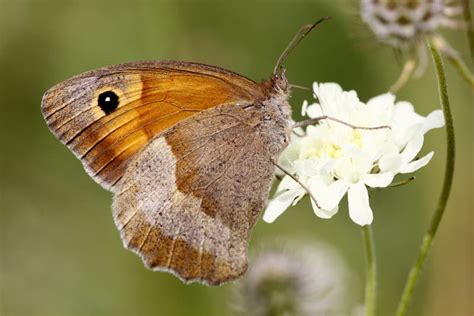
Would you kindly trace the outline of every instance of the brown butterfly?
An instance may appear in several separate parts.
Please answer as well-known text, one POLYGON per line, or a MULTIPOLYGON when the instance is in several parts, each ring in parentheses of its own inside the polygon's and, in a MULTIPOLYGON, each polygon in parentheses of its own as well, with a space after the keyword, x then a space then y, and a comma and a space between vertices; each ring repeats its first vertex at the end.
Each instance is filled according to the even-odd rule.
POLYGON ((89 175, 105 188, 113 192, 113 215, 125 247, 140 255, 146 266, 154 270, 163 270, 171 272, 186 282, 198 281, 212 286, 240 277, 247 270, 247 249, 250 232, 263 207, 270 189, 276 162, 280 154, 287 145, 293 125, 288 101, 290 89, 282 64, 289 52, 322 20, 301 28, 280 57, 270 79, 259 83, 221 68, 196 63, 171 61, 135 62, 102 68, 81 74, 55 86, 46 92, 42 101, 42 111, 49 128, 82 162, 89 175))

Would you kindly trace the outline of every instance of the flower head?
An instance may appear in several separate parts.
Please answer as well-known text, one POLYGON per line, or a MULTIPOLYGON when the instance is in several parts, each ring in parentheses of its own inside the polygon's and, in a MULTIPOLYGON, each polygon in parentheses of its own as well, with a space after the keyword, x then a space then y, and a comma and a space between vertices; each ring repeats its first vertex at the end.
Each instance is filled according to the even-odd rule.
POLYGON ((444 0, 361 0, 361 16, 380 40, 395 46, 400 46, 409 45, 411 42, 416 41, 425 35, 434 32, 441 26, 455 28, 460 24, 452 18, 462 13, 462 7, 459 5, 454 5, 444 0))
MULTIPOLYGON (((421 149, 424 139, 424 134, 430 130, 444 125, 442 113, 439 109, 424 117, 416 113, 412 105, 405 101, 395 102, 395 96, 389 93, 375 97, 364 103, 359 100, 355 91, 343 91, 339 85, 334 83, 315 83, 313 89, 318 102, 310 105, 305 101, 302 114, 314 119, 325 115, 339 121, 328 119, 322 120, 316 125, 310 125, 306 129, 303 136, 293 135, 290 145, 284 152, 280 160, 280 165, 305 185, 318 202, 312 201, 314 212, 319 218, 330 218, 337 213, 340 202, 347 192, 350 218, 359 225, 372 224, 373 214, 370 206, 367 187, 388 187, 397 174, 413 172, 427 164, 433 156, 432 152, 419 159, 416 158, 421 149)), ((264 220, 272 222, 291 205, 296 204, 307 192, 302 186, 289 176, 285 175, 278 187, 274 197, 269 203, 264 215, 264 220)))
POLYGON ((258 253, 253 259, 248 272, 240 282, 238 288, 236 305, 244 315, 332 315, 341 313, 346 306, 346 291, 348 279, 346 269, 339 255, 330 248, 322 245, 316 246, 304 246, 296 244, 290 246, 269 248, 258 253))
POLYGON ((437 0, 360 0, 360 14, 363 20, 371 29, 379 41, 393 46, 406 54, 407 58, 399 77, 389 90, 395 92, 405 85, 411 77, 420 77, 425 71, 428 59, 428 55, 424 40, 428 36, 433 42, 456 66, 464 77, 468 76, 472 86, 472 75, 469 74, 458 53, 438 32, 441 27, 466 30, 470 27, 458 17, 462 15, 463 10, 467 10, 459 1, 437 0))

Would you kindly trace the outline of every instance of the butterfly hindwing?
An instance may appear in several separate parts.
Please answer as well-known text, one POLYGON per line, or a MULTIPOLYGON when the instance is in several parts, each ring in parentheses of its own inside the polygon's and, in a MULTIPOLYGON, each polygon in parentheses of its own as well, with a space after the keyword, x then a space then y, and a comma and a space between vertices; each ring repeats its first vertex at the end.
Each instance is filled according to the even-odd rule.
POLYGON ((163 135, 153 139, 130 165, 118 186, 113 205, 114 217, 126 247, 138 253, 149 268, 172 271, 185 281, 199 281, 211 284, 217 284, 238 277, 247 270, 247 248, 250 231, 262 209, 268 193, 274 169, 270 162, 271 154, 264 148, 252 122, 257 122, 259 118, 252 112, 245 111, 232 105, 224 105, 203 111, 192 118, 179 123, 163 135))

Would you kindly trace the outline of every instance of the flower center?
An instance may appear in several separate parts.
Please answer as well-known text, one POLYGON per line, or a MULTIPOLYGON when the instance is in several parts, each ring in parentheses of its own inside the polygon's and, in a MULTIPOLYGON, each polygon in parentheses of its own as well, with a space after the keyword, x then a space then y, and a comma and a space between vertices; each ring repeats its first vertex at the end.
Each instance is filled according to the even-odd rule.
POLYGON ((328 137, 316 146, 309 146, 305 149, 301 159, 310 159, 315 158, 319 159, 323 157, 327 157, 333 159, 341 158, 343 156, 343 152, 342 148, 343 144, 350 144, 354 145, 359 148, 362 148, 362 136, 359 130, 355 129, 352 134, 348 138, 344 137, 340 139, 335 140, 328 137))
POLYGON ((319 150, 319 155, 317 156, 321 157, 323 153, 327 154, 330 158, 338 158, 342 156, 342 152, 340 147, 336 144, 327 144, 319 150))
POLYGON ((359 148, 363 147, 362 146, 361 134, 359 130, 355 129, 353 133, 353 139, 350 141, 359 148))

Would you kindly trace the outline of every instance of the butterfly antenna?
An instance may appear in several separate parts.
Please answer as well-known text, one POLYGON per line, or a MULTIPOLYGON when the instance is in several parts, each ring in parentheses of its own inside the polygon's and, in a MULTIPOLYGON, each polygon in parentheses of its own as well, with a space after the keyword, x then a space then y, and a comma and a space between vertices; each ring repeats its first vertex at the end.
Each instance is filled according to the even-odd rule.
POLYGON ((283 63, 289 54, 314 28, 321 23, 332 18, 328 16, 324 17, 312 24, 308 24, 303 26, 294 36, 286 48, 283 52, 278 59, 273 72, 274 75, 281 73, 283 63))

